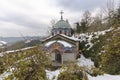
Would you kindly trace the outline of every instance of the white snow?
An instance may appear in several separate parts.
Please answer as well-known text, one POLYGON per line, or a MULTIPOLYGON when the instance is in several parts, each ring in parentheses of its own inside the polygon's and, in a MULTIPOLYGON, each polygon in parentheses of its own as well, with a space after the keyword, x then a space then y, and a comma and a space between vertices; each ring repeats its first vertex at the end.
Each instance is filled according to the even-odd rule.
POLYGON ((1 44, 6 44, 8 43, 4 41, 0 41, 1 44))
POLYGON ((57 41, 58 42, 64 45, 64 47, 71 47, 73 46, 69 43, 64 41, 59 41, 61 40, 57 41))
POLYGON ((46 46, 47 47, 56 42, 57 41, 50 41, 44 45, 46 46))
POLYGON ((120 80, 120 75, 115 75, 103 74, 105 75, 96 76, 98 77, 93 77, 89 75, 88 74, 88 79, 91 80, 120 80))
POLYGON ((0 46, 6 45, 7 43, 8 42, 2 41, 0 41, 0 46))
POLYGON ((70 37, 63 34, 60 34, 60 35, 70 39, 76 41, 80 41, 80 39, 73 37, 75 36, 70 37))
POLYGON ((7 77, 12 74, 10 73, 12 72, 4 72, 4 73, 0 75, 0 80, 5 80, 3 79, 7 77))
MULTIPOLYGON (((105 75, 96 76, 98 77, 93 77, 89 75, 88 76, 88 80, 120 80, 120 75, 115 75, 103 74, 105 75)), ((57 80, 59 73, 60 75, 61 70, 52 71, 46 70, 46 75, 49 80, 57 80), (55 79, 52 79, 53 78, 55 79)), ((0 75, 0 80, 2 80, 12 74, 10 73, 12 72, 4 72, 4 73, 0 75)))
MULTIPOLYGON (((80 41, 80 39, 73 37, 75 36, 70 37, 63 34, 59 34, 61 36, 62 36, 75 41, 80 41)), ((57 34, 53 36, 51 36, 49 37, 44 40, 42 41, 44 41, 53 37, 57 35, 59 35, 57 34)))
POLYGON ((50 41, 44 45, 47 47, 48 47, 52 44, 56 42, 60 43, 65 47, 72 47, 72 44, 69 43, 61 40, 53 40, 55 41, 50 41))
POLYGON ((78 60, 78 65, 84 67, 88 69, 92 69, 90 68, 94 67, 94 62, 90 60, 92 59, 88 59, 83 56, 84 55, 79 55, 81 56, 78 60))
POLYGON ((60 75, 60 70, 51 71, 47 70, 46 69, 46 74, 48 79, 51 80, 57 80, 59 73, 60 75), (54 78, 56 79, 53 79, 54 78))
POLYGON ((112 28, 102 31, 95 32, 89 33, 84 33, 86 34, 83 33, 79 35, 81 43, 83 41, 87 42, 88 43, 84 46, 88 46, 88 45, 90 46, 86 49, 89 50, 91 47, 92 49, 93 44, 94 45, 91 41, 96 38, 99 38, 100 35, 104 35, 105 33, 110 31, 114 29, 112 28))

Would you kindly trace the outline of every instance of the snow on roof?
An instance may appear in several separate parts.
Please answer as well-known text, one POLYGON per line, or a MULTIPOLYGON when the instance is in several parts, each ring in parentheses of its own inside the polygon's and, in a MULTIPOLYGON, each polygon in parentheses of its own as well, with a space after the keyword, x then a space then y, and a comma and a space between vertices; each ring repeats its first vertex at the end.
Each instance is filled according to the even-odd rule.
POLYGON ((70 37, 63 34, 60 34, 60 35, 72 40, 76 41, 80 41, 80 39, 73 37, 75 36, 70 37))
POLYGON ((72 44, 69 43, 61 40, 53 40, 55 41, 50 41, 45 44, 46 47, 48 47, 52 44, 56 42, 60 43, 61 44, 65 47, 72 47, 72 44))
POLYGON ((50 41, 46 43, 45 46, 47 47, 56 42, 57 41, 50 41))
POLYGON ((75 36, 70 37, 63 34, 57 34, 53 36, 51 36, 49 37, 44 40, 42 41, 44 41, 53 37, 57 35, 59 35, 67 38, 71 40, 78 41, 80 41, 80 39, 73 37, 75 36))

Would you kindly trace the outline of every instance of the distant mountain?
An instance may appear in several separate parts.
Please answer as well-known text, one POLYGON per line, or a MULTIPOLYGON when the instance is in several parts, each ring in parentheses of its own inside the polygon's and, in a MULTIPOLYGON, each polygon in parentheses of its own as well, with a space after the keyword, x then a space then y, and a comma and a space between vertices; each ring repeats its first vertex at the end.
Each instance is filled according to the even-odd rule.
POLYGON ((20 49, 28 47, 32 47, 38 45, 42 44, 41 43, 41 40, 37 39, 32 39, 34 40, 30 40, 20 41, 16 42, 10 45, 8 45, 6 46, 6 50, 13 50, 20 49))
POLYGON ((41 40, 42 40, 46 37, 33 36, 34 37, 27 36, 25 37, 5 37, 1 39, 0 38, 0 42, 1 40, 0 45, 2 49, 4 47, 4 51, 9 50, 22 49, 20 48, 30 47, 34 46, 39 45, 41 44, 41 40), (4 45, 5 46, 3 46, 3 45, 4 45))
POLYGON ((12 44, 16 42, 29 40, 37 40, 35 39, 39 40, 38 39, 40 40, 44 38, 44 37, 37 36, 29 37, 31 36, 27 36, 25 37, 2 37, 0 40, 1 41, 7 42, 8 44, 12 44))

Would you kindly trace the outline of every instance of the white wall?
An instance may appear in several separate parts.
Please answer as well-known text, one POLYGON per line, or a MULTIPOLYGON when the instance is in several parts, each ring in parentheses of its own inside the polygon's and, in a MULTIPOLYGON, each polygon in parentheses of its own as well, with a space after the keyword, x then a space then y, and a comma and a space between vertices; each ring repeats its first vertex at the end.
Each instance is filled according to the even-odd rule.
POLYGON ((63 61, 74 61, 76 56, 75 57, 75 53, 64 53, 63 56, 63 61))
MULTIPOLYGON (((76 60, 75 57, 76 59, 76 54, 74 53, 65 53, 61 56, 63 56, 62 60, 63 58, 63 62, 66 61, 75 61, 76 60)), ((52 61, 55 61, 55 53, 51 53, 50 57, 52 61)))

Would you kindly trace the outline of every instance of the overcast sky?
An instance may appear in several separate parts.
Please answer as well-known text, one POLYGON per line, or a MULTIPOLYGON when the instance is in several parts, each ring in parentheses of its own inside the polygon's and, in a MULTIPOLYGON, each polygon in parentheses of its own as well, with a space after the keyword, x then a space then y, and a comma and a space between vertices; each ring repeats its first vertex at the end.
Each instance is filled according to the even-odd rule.
MULTIPOLYGON (((51 25, 51 20, 59 21, 58 20, 60 19, 60 15, 59 13, 62 9, 64 12, 64 19, 68 19, 71 25, 73 25, 75 22, 80 21, 82 13, 86 10, 89 10, 94 13, 93 14, 97 13, 99 7, 105 7, 106 3, 106 0, 0 0, 0 36, 3 37, 17 36, 21 36, 21 34, 25 36, 41 36, 48 35, 48 32, 51 25)), ((116 0, 114 1, 118 1, 120 0, 116 0)))

